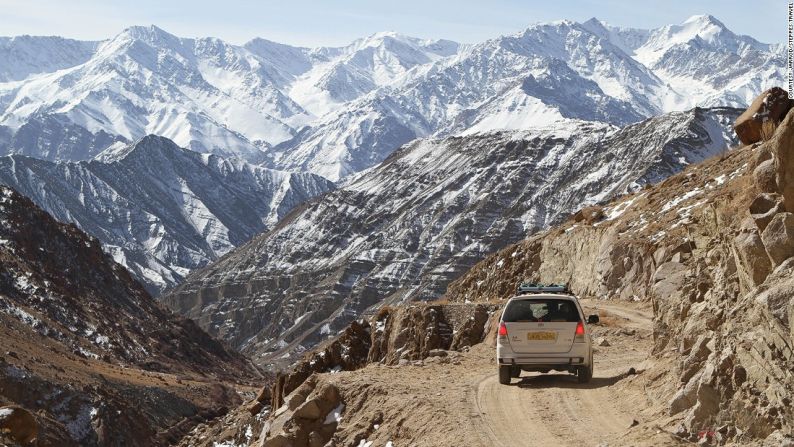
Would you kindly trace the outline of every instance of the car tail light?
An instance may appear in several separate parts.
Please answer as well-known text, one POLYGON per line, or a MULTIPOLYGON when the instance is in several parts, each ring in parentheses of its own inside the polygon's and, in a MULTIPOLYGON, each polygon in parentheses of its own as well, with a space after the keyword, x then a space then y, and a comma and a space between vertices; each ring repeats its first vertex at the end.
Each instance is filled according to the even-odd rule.
POLYGON ((584 342, 584 326, 583 324, 580 320, 577 324, 575 332, 575 342, 584 342))
POLYGON ((498 333, 499 337, 506 337, 509 335, 508 334, 505 322, 500 323, 500 324, 498 333))

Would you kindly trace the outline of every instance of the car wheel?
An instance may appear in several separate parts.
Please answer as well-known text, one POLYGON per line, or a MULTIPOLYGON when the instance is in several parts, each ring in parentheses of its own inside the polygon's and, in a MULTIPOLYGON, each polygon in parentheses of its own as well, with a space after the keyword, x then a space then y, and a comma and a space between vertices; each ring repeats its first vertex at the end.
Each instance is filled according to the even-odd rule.
POLYGON ((585 367, 578 367, 577 374, 577 378, 579 383, 586 383, 590 382, 593 374, 592 367, 589 366, 585 367))
POLYGON ((520 367, 516 366, 512 366, 510 370, 510 377, 513 378, 518 378, 520 377, 521 369, 520 367))
POLYGON ((510 366, 504 365, 500 365, 499 368, 499 383, 503 385, 507 385, 510 384, 511 379, 511 375, 510 366))

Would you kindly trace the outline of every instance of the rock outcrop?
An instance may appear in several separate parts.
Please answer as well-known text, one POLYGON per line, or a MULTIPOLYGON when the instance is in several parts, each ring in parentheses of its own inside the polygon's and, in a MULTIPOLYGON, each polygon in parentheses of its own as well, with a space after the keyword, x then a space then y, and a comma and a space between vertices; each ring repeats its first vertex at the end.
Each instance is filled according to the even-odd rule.
POLYGON ((742 143, 748 145, 761 141, 762 137, 762 127, 765 122, 779 123, 791 108, 793 103, 788 97, 788 93, 783 89, 779 87, 773 87, 761 93, 751 104, 746 111, 737 118, 734 126, 736 133, 742 143))
POLYGON ((322 447, 330 441, 345 410, 345 406, 338 388, 333 383, 319 382, 315 376, 311 376, 299 387, 287 396, 285 403, 274 412, 273 416, 265 425, 260 438, 260 447, 280 447, 297 446, 322 447))
MULTIPOLYGON (((396 307, 385 307, 371 320, 354 321, 337 338, 318 348, 295 365, 289 373, 277 375, 273 386, 271 408, 282 407, 286 397, 312 375, 318 373, 356 370, 372 363, 391 365, 419 361, 432 357, 447 357, 447 351, 460 351, 483 341, 494 325, 494 316, 498 316, 499 304, 467 304, 452 303, 448 304, 418 304, 396 307)), ((431 361, 448 362, 449 358, 431 361)))

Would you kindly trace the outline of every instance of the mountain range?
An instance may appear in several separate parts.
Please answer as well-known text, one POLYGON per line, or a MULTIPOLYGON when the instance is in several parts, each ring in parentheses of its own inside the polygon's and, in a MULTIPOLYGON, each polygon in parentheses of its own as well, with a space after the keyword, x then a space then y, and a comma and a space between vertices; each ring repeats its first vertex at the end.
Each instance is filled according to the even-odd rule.
POLYGON ((286 364, 327 337, 332 336, 361 315, 387 304, 439 298, 448 284, 485 256, 563 219, 579 209, 659 181, 696 162, 725 153, 736 141, 729 129, 740 111, 729 107, 670 113, 622 128, 607 124, 581 121, 530 131, 505 131, 440 139, 418 140, 399 149, 378 166, 359 175, 349 183, 298 208, 272 228, 204 269, 197 270, 162 298, 176 312, 196 320, 204 329, 251 356, 258 365, 272 367, 286 364))
POLYGON ((333 188, 333 183, 314 174, 276 171, 252 165, 238 159, 226 159, 210 154, 201 154, 181 148, 166 138, 148 135, 135 143, 104 152, 101 159, 73 162, 63 161, 55 162, 19 155, 0 156, 0 182, 11 186, 61 221, 73 223, 99 240, 114 260, 124 266, 154 294, 179 283, 191 270, 204 266, 274 225, 294 207, 333 188))
POLYGON ((594 120, 622 126, 665 112, 687 110, 695 106, 744 106, 764 88, 783 83, 784 49, 733 33, 713 16, 694 16, 681 24, 646 30, 613 27, 594 19, 581 23, 566 21, 534 25, 521 32, 475 44, 419 39, 392 33, 379 33, 341 47, 300 48, 260 39, 236 46, 215 38, 185 39, 155 27, 131 27, 106 42, 83 42, 60 38, 26 36, 0 39, 0 119, 0 153, 20 153, 52 160, 88 160, 106 148, 151 134, 162 135, 193 151, 236 156, 274 169, 310 171, 336 182, 382 162, 396 148, 418 137, 440 137, 487 131, 539 127, 571 119, 594 120))

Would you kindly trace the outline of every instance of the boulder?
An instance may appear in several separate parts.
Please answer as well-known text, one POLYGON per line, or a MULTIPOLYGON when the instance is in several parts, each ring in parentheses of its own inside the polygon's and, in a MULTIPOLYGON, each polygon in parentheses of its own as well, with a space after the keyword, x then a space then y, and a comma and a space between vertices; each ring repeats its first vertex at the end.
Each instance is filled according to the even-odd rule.
POLYGON ((779 87, 773 87, 761 93, 741 115, 735 121, 734 128, 738 137, 743 144, 748 145, 758 142, 762 139, 762 124, 767 121, 779 122, 786 114, 792 105, 785 90, 779 87))
POLYGON ((673 397, 669 403, 669 409, 670 415, 674 415, 690 408, 696 404, 697 400, 697 392, 700 382, 702 372, 699 372, 689 380, 685 386, 680 388, 676 394, 673 397))
POLYGON ((333 384, 328 383, 328 384, 323 385, 318 394, 319 397, 332 408, 336 406, 340 402, 341 398, 340 392, 337 387, 333 384))
POLYGON ((320 407, 315 399, 313 399, 305 402, 294 411, 293 417, 298 418, 314 420, 318 419, 322 416, 322 412, 320 407))
POLYGON ((763 231, 774 216, 776 214, 785 211, 782 195, 770 193, 763 193, 756 197, 750 205, 750 210, 751 216, 759 230, 763 231))
POLYGON ((261 446, 264 447, 285 447, 292 446, 292 441, 287 435, 283 434, 279 434, 271 438, 267 438, 262 441, 261 446))
POLYGON ((760 143, 753 158, 753 161, 750 168, 754 169, 758 166, 765 161, 772 159, 772 154, 768 146, 760 143))
POLYGON ((769 256, 775 266, 779 265, 784 261, 794 255, 794 214, 787 212, 783 212, 775 215, 762 233, 761 238, 769 256))
POLYGON ((248 410, 251 415, 254 416, 260 413, 264 406, 265 405, 261 402, 256 400, 253 400, 247 407, 248 410))
POLYGON ((574 222, 582 222, 589 225, 593 225, 592 224, 602 220, 605 216, 602 208, 597 206, 590 206, 581 209, 574 214, 573 217, 574 222))
POLYGON ((38 435, 38 424, 34 415, 20 406, 0 406, 0 433, 3 433, 19 444, 26 445, 33 443, 36 439, 38 435))
POLYGON ((772 270, 772 265, 761 237, 756 230, 753 232, 743 232, 737 235, 734 241, 739 269, 742 280, 747 282, 749 287, 755 287, 763 282, 772 270))
POLYGON ((776 177, 776 171, 773 159, 769 159, 760 163, 753 171, 754 182, 759 191, 766 193, 775 193, 778 189, 776 177))

